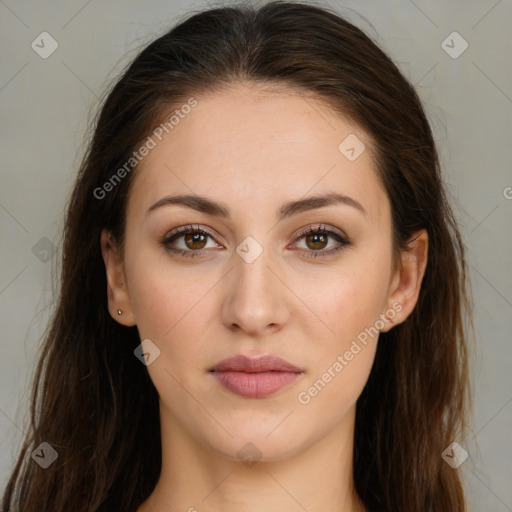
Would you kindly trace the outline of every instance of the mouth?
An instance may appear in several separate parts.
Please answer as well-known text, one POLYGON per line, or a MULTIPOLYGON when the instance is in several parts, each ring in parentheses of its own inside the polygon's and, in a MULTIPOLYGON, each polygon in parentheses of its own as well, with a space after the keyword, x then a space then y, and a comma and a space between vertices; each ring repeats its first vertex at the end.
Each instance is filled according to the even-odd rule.
POLYGON ((253 359, 243 355, 239 355, 224 360, 208 370, 222 387, 235 394, 250 398, 261 398, 269 396, 290 385, 305 371, 278 357, 268 355, 253 359))

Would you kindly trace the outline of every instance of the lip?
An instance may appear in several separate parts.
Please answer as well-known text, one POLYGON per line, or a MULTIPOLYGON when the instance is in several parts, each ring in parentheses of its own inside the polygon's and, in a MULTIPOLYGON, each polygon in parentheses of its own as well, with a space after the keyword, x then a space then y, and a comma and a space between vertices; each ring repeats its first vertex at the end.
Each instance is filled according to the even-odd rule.
POLYGON ((262 398, 273 394, 294 382, 304 371, 304 370, 276 356, 268 355, 252 358, 242 355, 238 355, 223 360, 212 368, 209 371, 221 386, 237 395, 252 398, 262 398))

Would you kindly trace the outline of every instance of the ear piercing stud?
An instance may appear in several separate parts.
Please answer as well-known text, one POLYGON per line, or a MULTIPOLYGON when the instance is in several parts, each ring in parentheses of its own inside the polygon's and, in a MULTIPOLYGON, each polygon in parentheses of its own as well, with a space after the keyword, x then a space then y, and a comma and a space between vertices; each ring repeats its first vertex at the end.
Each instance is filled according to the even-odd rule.
POLYGON ((122 310, 118 309, 117 312, 118 315, 122 315, 122 310))

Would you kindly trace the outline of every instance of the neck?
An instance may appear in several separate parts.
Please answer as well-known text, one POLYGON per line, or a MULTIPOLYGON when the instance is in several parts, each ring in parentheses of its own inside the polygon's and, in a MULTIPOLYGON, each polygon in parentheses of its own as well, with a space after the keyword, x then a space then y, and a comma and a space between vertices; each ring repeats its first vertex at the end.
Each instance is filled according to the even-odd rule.
POLYGON ((232 460, 205 446, 190 436, 165 410, 161 408, 162 446, 162 469, 158 483, 148 500, 139 508, 137 512, 169 512, 173 511, 204 512, 222 511, 227 512, 259 512, 263 510, 270 512, 286 510, 298 511, 362 512, 366 510, 355 492, 352 467, 355 409, 351 410, 339 425, 306 447, 278 460, 258 460, 248 461, 232 460))

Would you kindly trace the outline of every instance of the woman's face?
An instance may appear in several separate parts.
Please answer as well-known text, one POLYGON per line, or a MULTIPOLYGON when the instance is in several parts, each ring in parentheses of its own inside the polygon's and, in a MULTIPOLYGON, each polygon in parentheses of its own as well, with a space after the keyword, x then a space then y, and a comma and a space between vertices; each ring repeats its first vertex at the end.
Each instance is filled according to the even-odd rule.
POLYGON ((398 276, 393 273, 390 204, 376 174, 368 135, 312 99, 282 91, 268 92, 247 84, 201 99, 161 140, 153 134, 155 144, 135 172, 128 203, 124 257, 120 280, 110 276, 112 308, 124 310, 118 322, 136 324, 151 358, 147 369, 160 397, 162 429, 171 429, 197 444, 233 459, 247 457, 275 460, 292 455, 329 436, 350 436, 356 403, 369 375, 377 345, 377 330, 386 331, 403 318, 402 305, 397 300, 398 276), (278 366, 254 366, 252 374, 242 367, 218 367, 219 362, 242 354, 251 360, 268 355, 279 357, 300 371, 276 371, 278 366), (206 201, 187 199, 186 204, 164 200, 176 196, 200 196, 216 207, 205 209, 206 201), (302 202, 314 196, 325 198, 337 194, 341 200, 302 202), (307 234, 310 228, 324 231, 307 234))

